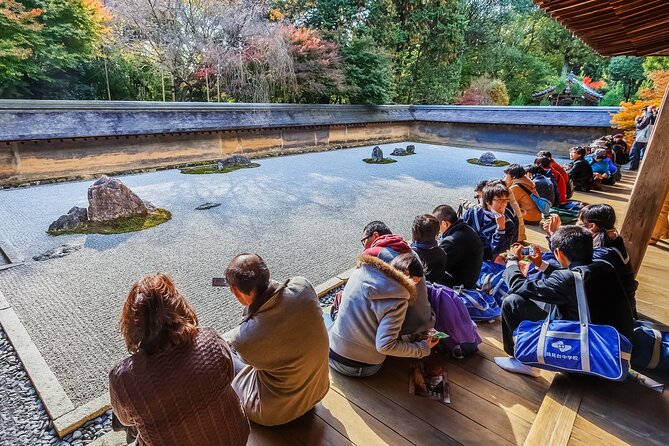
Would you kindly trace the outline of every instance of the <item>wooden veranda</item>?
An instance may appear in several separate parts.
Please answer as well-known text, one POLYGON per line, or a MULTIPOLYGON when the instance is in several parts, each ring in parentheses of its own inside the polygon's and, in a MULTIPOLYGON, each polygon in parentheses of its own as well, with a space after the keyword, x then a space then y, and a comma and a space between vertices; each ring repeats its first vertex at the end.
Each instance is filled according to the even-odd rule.
MULTIPOLYGON (((669 393, 659 394, 631 381, 621 383, 543 372, 541 377, 533 378, 509 373, 499 368, 493 361, 494 356, 504 356, 501 340, 501 324, 479 324, 479 330, 484 341, 478 353, 462 360, 445 358, 450 385, 452 403, 448 405, 408 394, 409 360, 389 358, 378 375, 367 378, 350 378, 331 372, 331 391, 314 410, 298 420, 285 426, 270 428, 253 426, 250 444, 257 445, 411 445, 470 445, 474 444, 503 445, 663 445, 669 444, 669 393)), ((639 272, 638 310, 647 318, 669 324, 669 290, 664 283, 669 262, 669 243, 661 243, 650 248, 639 272)), ((635 178, 627 172, 622 182, 601 192, 577 194, 576 199, 588 202, 602 202, 612 205, 619 216, 624 216, 635 178)), ((528 226, 528 236, 531 242, 546 246, 543 234, 537 226, 528 226)), ((659 381, 669 385, 669 376, 654 375, 659 381)))

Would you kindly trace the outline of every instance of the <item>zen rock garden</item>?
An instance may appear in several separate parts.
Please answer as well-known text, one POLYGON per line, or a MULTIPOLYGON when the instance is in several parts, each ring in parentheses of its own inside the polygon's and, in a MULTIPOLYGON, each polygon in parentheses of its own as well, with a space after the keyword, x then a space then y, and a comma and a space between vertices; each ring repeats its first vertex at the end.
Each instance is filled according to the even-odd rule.
POLYGON ((502 160, 498 160, 492 152, 485 152, 477 158, 473 158, 466 160, 471 164, 490 167, 498 167, 505 166, 509 164, 508 162, 502 160))
POLYGON ((186 174, 204 174, 227 173, 237 170, 247 168, 252 168, 259 167, 260 164, 251 162, 248 158, 238 154, 235 154, 218 161, 214 164, 208 164, 181 169, 181 173, 186 174))
POLYGON ((83 234, 96 233, 107 234, 133 232, 156 226, 167 221, 171 218, 170 212, 164 209, 157 208, 148 201, 143 200, 118 179, 103 176, 88 188, 88 208, 73 207, 50 225, 47 232, 52 235, 71 234, 79 233, 83 234))

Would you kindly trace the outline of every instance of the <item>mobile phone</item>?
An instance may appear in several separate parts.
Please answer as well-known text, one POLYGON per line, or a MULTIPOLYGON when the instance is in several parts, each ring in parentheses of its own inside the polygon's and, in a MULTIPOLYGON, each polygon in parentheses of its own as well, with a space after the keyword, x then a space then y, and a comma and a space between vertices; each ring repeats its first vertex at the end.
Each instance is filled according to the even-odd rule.
POLYGON ((229 285, 228 284, 225 278, 213 278, 212 281, 212 286, 217 287, 226 287, 229 285))
POLYGON ((433 338, 440 339, 444 339, 448 337, 449 337, 449 335, 445 333, 438 331, 434 331, 429 333, 433 338))
POLYGON ((520 252, 521 256, 523 256, 530 257, 535 255, 535 251, 534 246, 532 246, 528 247, 522 248, 520 252))

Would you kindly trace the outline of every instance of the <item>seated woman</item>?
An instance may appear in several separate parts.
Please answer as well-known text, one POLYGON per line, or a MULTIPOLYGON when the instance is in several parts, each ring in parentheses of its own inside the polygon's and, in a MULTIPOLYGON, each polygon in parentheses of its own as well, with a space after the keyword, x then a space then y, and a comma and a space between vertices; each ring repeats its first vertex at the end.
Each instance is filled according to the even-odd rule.
POLYGON ((586 154, 586 148, 582 147, 572 147, 570 150, 569 155, 572 162, 567 168, 567 172, 574 186, 574 190, 588 192, 592 189, 593 175, 593 169, 585 158, 586 154))
POLYGON ((600 183, 609 184, 614 184, 613 176, 618 170, 614 163, 607 157, 605 149, 597 149, 594 154, 586 157, 586 159, 591 166, 593 172, 594 188, 598 190, 600 183))
MULTIPOLYGON (((593 204, 586 206, 580 211, 577 224, 590 230, 593 237, 593 261, 607 263, 615 270, 625 292, 634 317, 637 317, 635 296, 638 284, 634 277, 634 271, 625 247, 624 241, 615 228, 616 217, 614 209, 609 204, 593 204)), ((549 237, 562 225, 558 216, 552 216, 543 227, 549 237)))
POLYGON ((240 401, 231 384, 234 374, 231 352, 226 342, 212 329, 201 329, 195 312, 167 275, 158 274, 144 277, 133 285, 121 312, 120 329, 130 356, 119 362, 111 371, 109 377, 111 401, 117 430, 122 425, 136 432, 137 445, 167 444, 246 445, 249 434, 249 423, 241 407, 240 401))
POLYGON ((489 182, 483 189, 481 193, 482 206, 469 208, 463 215, 463 221, 475 230, 483 242, 483 261, 494 261, 501 254, 507 251, 518 239, 518 221, 516 217, 512 217, 506 212, 510 194, 508 190, 501 182, 489 182))
POLYGON ((408 277, 405 273, 375 257, 364 255, 359 257, 358 266, 352 274, 344 288, 337 318, 329 329, 330 349, 329 363, 332 369, 347 376, 371 376, 380 369, 387 355, 400 357, 421 358, 429 355, 432 348, 438 343, 438 339, 427 338, 410 342, 400 337, 400 331, 410 304, 416 297, 416 285, 422 277, 422 266, 413 253, 405 253, 397 257, 394 261, 413 265, 411 272, 415 277, 408 277))
POLYGON ((531 194, 538 195, 538 194, 533 182, 526 176, 526 172, 524 167, 518 164, 511 164, 504 169, 504 180, 509 191, 514 196, 520 207, 522 217, 525 223, 538 223, 542 218, 542 214, 531 197, 531 194))

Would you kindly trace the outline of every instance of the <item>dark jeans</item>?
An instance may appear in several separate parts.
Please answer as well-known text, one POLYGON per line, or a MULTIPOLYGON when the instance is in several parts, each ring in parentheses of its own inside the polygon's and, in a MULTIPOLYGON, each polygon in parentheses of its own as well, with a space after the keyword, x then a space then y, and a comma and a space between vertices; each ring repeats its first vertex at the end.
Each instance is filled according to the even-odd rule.
POLYGON ((638 170, 640 162, 643 158, 647 143, 643 143, 635 141, 631 149, 630 154, 630 159, 629 170, 638 170))
POLYGON ((540 308, 537 304, 530 300, 515 294, 511 294, 505 298, 502 304, 502 327, 503 343, 505 352, 511 356, 514 356, 514 346, 513 333, 523 320, 536 321, 544 320, 548 316, 547 312, 540 308))

